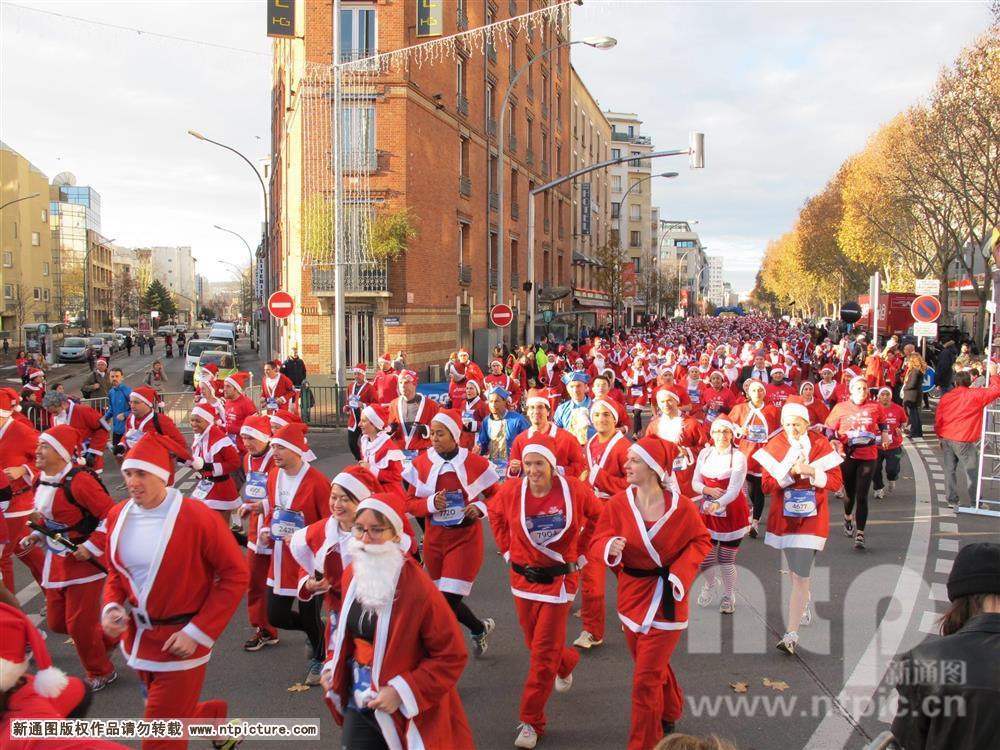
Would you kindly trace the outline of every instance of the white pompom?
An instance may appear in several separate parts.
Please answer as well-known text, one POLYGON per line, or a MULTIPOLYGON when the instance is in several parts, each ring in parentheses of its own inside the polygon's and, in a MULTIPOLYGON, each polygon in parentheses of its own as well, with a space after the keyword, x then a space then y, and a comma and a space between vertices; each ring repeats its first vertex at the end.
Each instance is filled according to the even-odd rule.
POLYGON ((34 681, 34 688, 38 694, 49 698, 57 696, 65 689, 68 684, 68 679, 65 673, 61 670, 55 667, 51 667, 37 672, 34 681))
POLYGON ((86 460, 84 456, 81 455, 76 458, 76 463, 81 466, 86 466, 86 460))

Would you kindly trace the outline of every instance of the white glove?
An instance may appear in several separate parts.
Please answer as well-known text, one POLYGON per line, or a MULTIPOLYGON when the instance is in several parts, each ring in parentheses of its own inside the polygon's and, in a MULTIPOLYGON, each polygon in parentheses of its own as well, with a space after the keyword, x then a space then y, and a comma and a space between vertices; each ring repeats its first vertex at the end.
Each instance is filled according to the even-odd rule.
POLYGON ((204 467, 205 463, 204 459, 199 456, 194 456, 191 461, 191 467, 196 471, 200 471, 204 467))

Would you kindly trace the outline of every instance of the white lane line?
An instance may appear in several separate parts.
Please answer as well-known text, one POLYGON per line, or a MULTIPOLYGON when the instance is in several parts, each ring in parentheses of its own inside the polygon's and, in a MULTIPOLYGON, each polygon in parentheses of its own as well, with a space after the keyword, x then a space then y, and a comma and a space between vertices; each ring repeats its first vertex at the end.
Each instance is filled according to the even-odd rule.
POLYGON ((944 552, 953 552, 957 553, 959 549, 959 544, 958 540, 950 539, 939 539, 938 546, 939 551, 944 552))
POLYGON ((32 581, 29 585, 17 592, 16 597, 20 606, 24 606, 28 602, 40 593, 41 593, 41 589, 36 581, 32 581))
POLYGON ((958 534, 958 524, 951 522, 939 522, 939 529, 942 533, 951 534, 958 534))
POLYGON ((941 602, 948 602, 949 600, 947 593, 946 585, 942 583, 932 582, 930 585, 929 599, 941 602))
POLYGON ((937 613, 932 611, 924 611, 922 615, 920 624, 917 628, 922 632, 931 635, 936 635, 940 634, 937 624, 937 621, 939 617, 937 613))
POLYGON ((935 559, 935 572, 941 574, 949 574, 953 566, 954 560, 950 559, 935 559))

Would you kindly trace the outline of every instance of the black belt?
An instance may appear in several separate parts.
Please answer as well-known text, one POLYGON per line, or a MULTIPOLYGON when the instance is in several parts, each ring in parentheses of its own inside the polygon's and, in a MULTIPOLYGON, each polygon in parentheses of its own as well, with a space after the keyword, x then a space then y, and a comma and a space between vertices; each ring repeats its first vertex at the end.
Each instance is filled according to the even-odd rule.
POLYGON ((512 569, 531 583, 538 584, 550 584, 554 582, 556 576, 567 575, 580 569, 577 563, 566 563, 559 565, 544 567, 530 566, 524 566, 512 561, 511 565, 512 569))
POLYGON ((446 525, 441 525, 437 528, 446 529, 452 529, 465 528, 477 523, 478 519, 473 519, 466 517, 460 523, 456 524, 446 525))
POLYGON ((650 569, 638 568, 623 566, 622 570, 627 575, 638 578, 658 577, 662 579, 663 583, 663 590, 661 598, 661 607, 664 618, 671 621, 675 619, 675 601, 673 595, 673 588, 672 584, 669 580, 670 571, 669 567, 661 567, 650 569))
POLYGON ((201 474, 202 480, 206 480, 210 481, 214 483, 221 483, 231 478, 229 475, 219 476, 206 476, 203 474, 201 474))
POLYGON ((198 613, 188 613, 165 618, 149 618, 148 616, 140 615, 137 610, 132 609, 131 613, 134 618, 142 624, 148 627, 153 626, 185 625, 191 621, 198 613))

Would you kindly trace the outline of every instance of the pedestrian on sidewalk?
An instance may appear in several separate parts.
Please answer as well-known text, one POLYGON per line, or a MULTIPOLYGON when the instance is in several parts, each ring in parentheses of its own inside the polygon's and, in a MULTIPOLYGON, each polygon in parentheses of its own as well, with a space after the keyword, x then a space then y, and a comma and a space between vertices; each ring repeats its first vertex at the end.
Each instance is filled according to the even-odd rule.
POLYGON ((112 386, 109 375, 108 364, 104 359, 97 361, 96 365, 81 387, 81 391, 85 399, 96 399, 107 398, 109 391, 112 386))
POLYGON ((27 356, 26 352, 23 350, 19 350, 15 362, 19 377, 23 386, 27 381, 28 373, 28 369, 30 365, 30 361, 27 356))
POLYGON ((971 375, 965 371, 955 374, 953 388, 940 399, 935 417, 935 430, 943 455, 947 502, 950 507, 969 507, 974 500, 979 480, 978 468, 979 444, 982 438, 983 409, 1000 397, 1000 365, 991 361, 989 368, 991 386, 986 388, 970 389, 971 375), (964 481, 959 481, 959 469, 965 472, 964 481), (964 503, 960 498, 967 493, 967 499, 964 503))
POLYGON ((4 337, 2 347, 3 345, 3 353, 5 360, 9 354, 10 344, 8 339, 4 337))
POLYGON ((125 338, 125 345, 127 352, 127 356, 131 357, 131 353, 134 343, 131 334, 127 334, 125 338))
POLYGON ((140 353, 141 356, 145 354, 146 341, 146 337, 141 333, 138 334, 137 341, 140 353))
POLYGON ((910 428, 909 437, 914 438, 923 438, 923 433, 920 409, 923 379, 927 366, 922 357, 914 352, 910 354, 906 364, 902 388, 902 401, 907 413, 910 428))
POLYGON ((938 356, 936 369, 937 383, 942 394, 948 393, 954 386, 954 365, 958 355, 956 350, 954 341, 950 340, 944 343, 944 347, 938 356))

